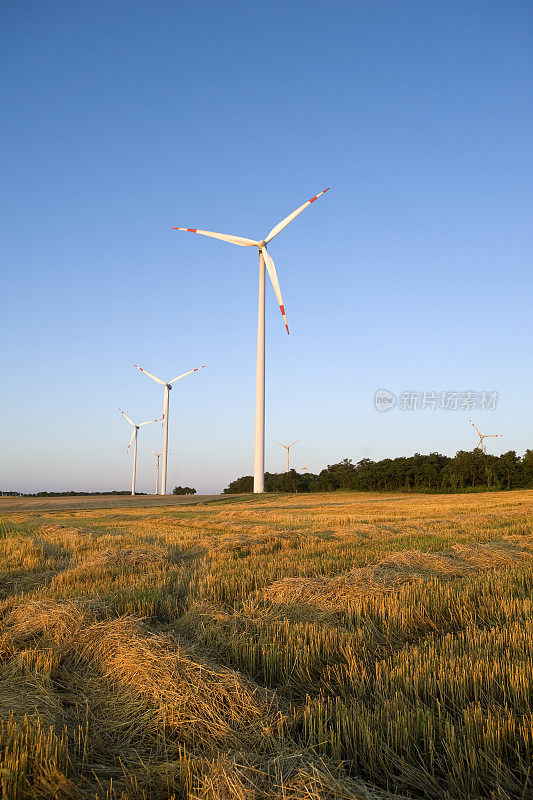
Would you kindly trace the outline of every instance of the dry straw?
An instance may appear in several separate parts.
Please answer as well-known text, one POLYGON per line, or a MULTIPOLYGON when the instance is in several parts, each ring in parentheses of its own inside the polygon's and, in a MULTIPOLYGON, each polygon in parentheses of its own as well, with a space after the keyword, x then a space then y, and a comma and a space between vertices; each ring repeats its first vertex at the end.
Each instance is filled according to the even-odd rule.
POLYGON ((13 514, 0 522, 0 779, 3 797, 111 800, 276 800, 391 800, 398 797, 509 800, 533 796, 533 722, 531 712, 533 656, 531 491, 443 497, 355 494, 296 497, 261 497, 256 500, 177 509, 133 509, 13 514))

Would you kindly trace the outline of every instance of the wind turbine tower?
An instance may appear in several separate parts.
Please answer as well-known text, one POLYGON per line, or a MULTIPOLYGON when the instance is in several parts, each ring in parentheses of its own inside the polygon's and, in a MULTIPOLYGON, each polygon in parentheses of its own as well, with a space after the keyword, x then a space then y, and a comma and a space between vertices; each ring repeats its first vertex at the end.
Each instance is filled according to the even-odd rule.
POLYGON ((156 478, 155 491, 155 495, 159 495, 159 469, 160 457, 163 453, 157 453, 150 448, 147 449, 156 457, 156 478))
POLYGON ((285 445, 281 443, 277 442, 275 442, 287 450, 287 468, 286 470, 287 474, 290 470, 289 465, 289 454, 290 448, 300 441, 303 441, 300 439, 289 445, 285 445))
POLYGON ((137 439, 138 431, 140 427, 160 421, 159 419, 149 421, 138 424, 134 423, 120 408, 120 412, 130 424, 133 428, 132 434, 128 446, 127 451, 128 453, 133 440, 134 442, 133 467, 132 470, 132 483, 131 494, 135 495, 136 466, 137 454, 137 439))
POLYGON ((169 395, 173 384, 185 377, 205 367, 205 365, 182 374, 166 382, 145 370, 137 365, 133 365, 138 369, 157 383, 164 386, 163 419, 163 450, 162 454, 163 458, 162 464, 161 487, 161 494, 166 496, 167 468, 168 440, 169 395))
POLYGON ((491 434, 489 435, 485 434, 481 434, 479 430, 471 419, 470 422, 476 431, 479 436, 479 441, 474 449, 478 449, 482 451, 482 452, 486 452, 485 448, 482 441, 486 438, 497 438, 503 436, 500 434, 491 434))
POLYGON ((267 245, 276 236, 293 220, 329 189, 325 189, 298 208, 275 226, 264 239, 254 240, 238 236, 197 229, 180 227, 175 227, 171 229, 190 232, 214 238, 237 245, 247 247, 257 247, 259 255, 259 285, 256 376, 255 427, 254 464, 254 493, 264 493, 264 434, 265 412, 265 265, 271 281, 288 334, 289 332, 286 315, 276 270, 273 260, 267 250, 267 245))

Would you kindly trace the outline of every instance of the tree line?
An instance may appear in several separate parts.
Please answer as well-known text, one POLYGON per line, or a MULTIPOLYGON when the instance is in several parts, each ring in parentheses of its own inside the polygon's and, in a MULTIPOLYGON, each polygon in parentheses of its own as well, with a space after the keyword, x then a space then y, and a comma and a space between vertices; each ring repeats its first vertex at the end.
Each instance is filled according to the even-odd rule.
MULTIPOLYGON (((436 453, 376 461, 364 458, 355 464, 347 458, 336 464, 329 465, 318 474, 307 472, 301 473, 293 469, 285 473, 265 473, 265 492, 326 492, 340 490, 371 491, 436 492, 476 491, 510 489, 533 487, 533 450, 528 449, 522 458, 513 450, 498 456, 487 454, 477 449, 473 451, 458 451, 454 458, 436 453)), ((253 489, 253 476, 243 476, 231 482, 223 493, 251 493, 253 489)))

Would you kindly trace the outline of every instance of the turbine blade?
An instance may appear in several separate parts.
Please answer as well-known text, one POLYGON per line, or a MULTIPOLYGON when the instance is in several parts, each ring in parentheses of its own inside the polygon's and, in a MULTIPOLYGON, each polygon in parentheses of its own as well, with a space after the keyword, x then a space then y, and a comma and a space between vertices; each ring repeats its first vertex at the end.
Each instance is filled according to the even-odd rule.
POLYGON ((279 283, 274 263, 270 255, 265 248, 261 248, 261 249, 272 285, 277 299, 287 332, 289 335, 289 330, 279 283))
POLYGON ((322 195, 329 190, 329 187, 324 190, 309 200, 276 225, 270 232, 265 239, 266 244, 269 242, 303 211, 322 195))
POLYGON ((169 383, 172 384, 177 381, 187 376, 188 375, 205 368, 206 365, 203 365, 200 367, 192 370, 182 374, 172 379, 169 383))
POLYGON ((155 381, 162 385, 165 385, 165 382, 147 371, 135 364, 134 366, 140 370, 142 372, 155 381))
POLYGON ((291 447, 297 443, 303 440, 301 439, 299 439, 297 440, 290 445, 288 446, 291 447))
POLYGON ((157 418, 159 419, 156 419, 140 423, 138 427, 144 426, 145 425, 154 423, 161 420, 161 418, 157 418))
POLYGON ((132 426, 135 426, 135 423, 121 410, 123 409, 119 409, 120 412, 132 426))
POLYGON ((135 428, 134 426, 132 433, 127 449, 127 452, 129 452, 130 447, 135 435, 135 428))
POLYGON ((287 448, 287 446, 276 441, 274 442, 281 446, 285 448, 286 450, 287 448))
POLYGON ((482 435, 476 426, 473 422, 472 420, 469 420, 481 438, 482 435))
POLYGON ((260 242, 248 238, 208 231, 198 229, 194 229, 178 227, 172 227, 171 230, 177 230, 196 233, 202 235, 218 239, 241 246, 257 246, 260 242))

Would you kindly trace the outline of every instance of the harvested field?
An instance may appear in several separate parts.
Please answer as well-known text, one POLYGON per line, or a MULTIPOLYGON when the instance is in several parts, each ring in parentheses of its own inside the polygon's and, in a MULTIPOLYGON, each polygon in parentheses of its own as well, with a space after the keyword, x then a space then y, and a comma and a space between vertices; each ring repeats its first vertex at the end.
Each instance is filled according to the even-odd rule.
POLYGON ((341 494, 231 498, 199 505, 117 505, 105 508, 25 503, 0 519, 0 782, 4 798, 231 800, 392 800, 397 797, 496 800, 533 798, 533 646, 533 491, 472 495, 341 494))

